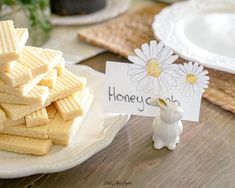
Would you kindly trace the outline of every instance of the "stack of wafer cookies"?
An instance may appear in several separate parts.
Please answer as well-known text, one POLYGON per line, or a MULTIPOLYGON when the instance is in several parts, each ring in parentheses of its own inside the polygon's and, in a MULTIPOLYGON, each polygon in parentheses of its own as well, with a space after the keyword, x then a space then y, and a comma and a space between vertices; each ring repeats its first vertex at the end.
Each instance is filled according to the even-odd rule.
POLYGON ((2 21, 0 24, 0 150, 26 154, 41 155, 46 155, 49 151, 53 144, 67 145, 71 143, 72 139, 77 132, 92 103, 93 97, 86 85, 86 79, 75 75, 64 68, 64 61, 62 52, 56 50, 39 48, 25 45, 28 37, 28 30, 24 28, 15 28, 12 21, 2 21))

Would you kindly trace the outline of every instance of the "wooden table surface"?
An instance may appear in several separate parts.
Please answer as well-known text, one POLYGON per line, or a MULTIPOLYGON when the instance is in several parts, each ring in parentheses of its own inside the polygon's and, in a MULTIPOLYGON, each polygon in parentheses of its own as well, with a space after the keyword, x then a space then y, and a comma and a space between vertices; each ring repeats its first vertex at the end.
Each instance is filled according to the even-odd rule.
MULTIPOLYGON (((184 130, 180 143, 174 151, 170 151, 166 149, 159 150, 157 151, 153 149, 151 124, 152 118, 132 116, 128 123, 118 134, 111 145, 102 151, 98 153, 83 163, 71 169, 59 173, 35 175, 23 178, 0 180, 0 188, 11 187, 41 187, 45 188, 58 187, 80 188, 78 187, 91 188, 101 187, 108 188, 114 187, 141 188, 146 187, 150 188, 161 187, 178 188, 199 187, 214 188, 235 187, 235 118, 234 114, 227 112, 203 99, 202 104, 200 122, 196 123, 184 122, 184 130)), ((81 63, 90 66, 99 71, 104 72, 106 60, 115 60, 127 62, 127 60, 109 52, 107 52, 85 61, 81 63)))

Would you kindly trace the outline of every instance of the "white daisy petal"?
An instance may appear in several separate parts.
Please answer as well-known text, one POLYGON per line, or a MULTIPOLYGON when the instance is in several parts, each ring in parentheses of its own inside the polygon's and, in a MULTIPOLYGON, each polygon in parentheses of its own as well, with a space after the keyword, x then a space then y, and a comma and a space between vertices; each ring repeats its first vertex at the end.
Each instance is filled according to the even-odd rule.
POLYGON ((196 93, 200 93, 201 89, 201 88, 198 84, 194 84, 196 85, 193 85, 194 90, 196 93))
POLYGON ((207 81, 203 82, 207 85, 209 85, 209 81, 207 81))
POLYGON ((140 74, 141 73, 146 72, 146 70, 141 68, 137 69, 131 69, 127 71, 127 74, 131 76, 132 75, 140 74))
POLYGON ((186 91, 187 91, 186 95, 189 96, 191 95, 192 87, 191 89, 191 84, 187 84, 187 86, 186 91))
POLYGON ((208 84, 203 83, 199 83, 200 87, 204 88, 208 88, 208 84))
POLYGON ((185 66, 187 75, 190 74, 191 74, 191 67, 190 69, 191 65, 192 64, 188 64, 185 66))
POLYGON ((175 64, 164 64, 166 63, 162 64, 163 71, 171 71, 173 73, 174 71, 174 73, 178 71, 178 66, 175 64))
POLYGON ((180 83, 179 81, 178 86, 178 88, 181 92, 184 87, 185 87, 186 83, 184 82, 180 83))
POLYGON ((165 91, 164 92, 168 91, 168 86, 165 80, 166 79, 164 79, 161 77, 159 77, 159 83, 161 91, 165 91))
POLYGON ((148 88, 149 81, 149 77, 145 76, 147 77, 145 77, 139 81, 138 85, 137 83, 137 89, 136 87, 137 91, 139 91, 144 90, 147 86, 148 88))
POLYGON ((148 61, 150 58, 150 52, 149 45, 146 43, 144 43, 144 45, 143 43, 141 47, 144 54, 148 61))
POLYGON ((204 89, 199 87, 197 91, 197 95, 202 95, 200 94, 204 93, 205 90, 204 89))
POLYGON ((128 60, 134 63, 135 64, 144 66, 146 64, 145 61, 144 61, 140 58, 137 56, 128 56, 128 60))
POLYGON ((202 82, 198 82, 197 85, 201 85, 202 87, 206 87, 207 88, 208 87, 208 83, 202 82))
POLYGON ((186 85, 182 88, 182 94, 186 96, 188 96, 188 88, 189 90, 188 84, 184 84, 186 85))
POLYGON ((199 87, 205 91, 205 89, 209 88, 208 87, 208 85, 203 85, 205 86, 199 85, 199 87))
POLYGON ((145 93, 150 93, 151 94, 153 86, 154 79, 151 77, 149 77, 149 82, 146 87, 145 89, 145 93))
POLYGON ((210 80, 209 79, 209 77, 207 76, 198 76, 198 79, 203 82, 210 80))
POLYGON ((163 47, 159 53, 159 59, 157 60, 161 61, 166 58, 167 53, 169 49, 169 48, 165 46, 166 47, 163 47))
POLYGON ((209 71, 205 70, 201 72, 197 75, 202 76, 208 74, 208 72, 209 71))
POLYGON ((161 62, 165 60, 170 57, 173 53, 173 50, 172 50, 167 46, 163 48, 160 52, 160 56, 159 61, 161 62))
POLYGON ((199 66, 197 70, 195 72, 196 75, 203 71, 203 66, 199 66))
POLYGON ((135 64, 128 64, 128 70, 133 69, 145 69, 145 64, 144 66, 135 64))
POLYGON ((178 58, 178 56, 176 55, 172 55, 174 56, 170 56, 167 60, 166 58, 163 62, 163 64, 171 64, 177 60, 178 58))
POLYGON ((191 95, 191 85, 187 84, 186 90, 187 94, 186 92, 187 96, 189 96, 191 95))
POLYGON ((177 73, 179 71, 181 71, 179 64, 174 64, 174 72, 177 73))
POLYGON ((183 93, 183 89, 185 88, 185 84, 183 84, 182 87, 179 88, 179 91, 182 95, 183 93))
POLYGON ((193 94, 193 86, 191 84, 188 88, 188 96, 192 96, 193 94))
POLYGON ((188 65, 188 70, 191 74, 192 73, 192 69, 193 65, 192 62, 189 62, 188 65))
POLYGON ((132 75, 130 79, 131 79, 132 82, 138 82, 142 79, 147 76, 147 73, 145 72, 137 74, 136 75, 132 75))
POLYGON ((150 40, 150 58, 156 58, 157 50, 157 41, 156 40, 152 40, 151 42, 150 40))
POLYGON ((183 70, 187 76, 188 73, 188 68, 186 67, 188 67, 187 63, 184 67, 183 65, 183 70))
POLYGON ((184 69, 185 74, 188 74, 188 65, 189 64, 185 63, 181 66, 183 66, 183 71, 184 69))
POLYGON ((169 53, 170 49, 170 48, 166 46, 163 48, 162 49, 159 53, 159 59, 158 59, 160 62, 167 58, 167 54, 169 53))
POLYGON ((209 79, 209 76, 206 75, 202 75, 198 74, 197 77, 200 78, 205 79, 209 79))
POLYGON ((192 72, 194 75, 197 70, 198 68, 198 63, 197 62, 193 64, 192 68, 192 72))
POLYGON ((162 41, 158 43, 157 47, 157 51, 156 58, 159 59, 160 57, 160 52, 164 46, 164 43, 162 41))
POLYGON ((178 67, 179 65, 179 70, 183 72, 185 74, 183 75, 187 74, 185 67, 183 65, 179 64, 178 67))
POLYGON ((193 96, 195 94, 194 89, 192 83, 190 86, 190 96, 193 96))
POLYGON ((147 56, 146 58, 143 52, 139 49, 138 48, 134 50, 136 55, 144 61, 147 62, 145 61, 149 61, 148 60, 147 56))
POLYGON ((160 88, 159 81, 158 79, 155 79, 153 83, 153 91, 155 95, 158 95, 161 90, 160 88))
POLYGON ((177 79, 177 87, 180 87, 186 83, 185 80, 186 79, 177 79))
POLYGON ((170 74, 167 73, 169 72, 163 72, 161 76, 166 82, 169 86, 170 84, 170 87, 175 86, 176 86, 177 83, 174 77, 170 74))
POLYGON ((185 71, 184 73, 182 69, 181 68, 178 72, 177 70, 177 74, 179 77, 183 77, 184 78, 186 74, 185 71))

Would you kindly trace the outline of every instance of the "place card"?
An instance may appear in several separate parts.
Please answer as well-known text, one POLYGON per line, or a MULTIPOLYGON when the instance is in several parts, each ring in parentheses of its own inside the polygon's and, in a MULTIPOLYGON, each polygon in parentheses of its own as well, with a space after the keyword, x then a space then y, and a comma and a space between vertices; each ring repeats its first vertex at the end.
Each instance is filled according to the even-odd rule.
POLYGON ((180 106, 184 111, 183 120, 195 121, 199 121, 200 107, 202 94, 208 86, 209 80, 208 73, 200 64, 190 62, 183 64, 174 64, 178 57, 179 56, 173 54, 173 50, 166 46, 162 42, 158 43, 156 41, 151 41, 149 45, 146 43, 141 46, 141 49, 135 49, 135 55, 127 57, 133 64, 118 62, 114 62, 108 61, 106 64, 106 79, 104 97, 104 111, 112 113, 121 113, 144 116, 156 117, 159 113, 159 109, 150 105, 150 99, 160 97, 168 101, 173 102, 180 106))

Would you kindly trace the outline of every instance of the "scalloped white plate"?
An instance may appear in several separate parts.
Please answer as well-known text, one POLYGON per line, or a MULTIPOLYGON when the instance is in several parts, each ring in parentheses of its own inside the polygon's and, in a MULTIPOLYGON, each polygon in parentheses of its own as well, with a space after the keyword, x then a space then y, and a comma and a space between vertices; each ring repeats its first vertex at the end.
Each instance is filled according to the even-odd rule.
POLYGON ((89 14, 85 15, 65 16, 61 16, 53 14, 51 17, 51 20, 54 25, 84 25, 98 23, 115 17, 123 13, 128 10, 131 4, 131 0, 119 1, 121 0, 108 0, 107 3, 106 7, 96 12, 89 14))
POLYGON ((91 90, 94 95, 94 101, 88 114, 81 128, 75 138, 72 144, 66 147, 60 146, 53 146, 51 150, 48 155, 44 156, 33 156, 17 154, 8 152, 0 151, 0 178, 13 178, 26 176, 34 174, 43 173, 49 173, 61 171, 71 168, 83 162, 93 155, 95 154, 109 145, 119 131, 126 123, 129 119, 130 115, 118 114, 104 114, 101 108, 102 108, 104 85, 104 75, 86 66, 78 65, 66 67, 71 71, 80 76, 86 77, 88 81, 88 86, 91 90))
POLYGON ((152 26, 156 38, 163 41, 168 46, 175 50, 175 52, 184 58, 191 61, 197 61, 205 66, 216 69, 232 73, 235 73, 235 2, 230 0, 190 0, 192 1, 176 3, 162 10, 159 14, 155 16, 152 26))

